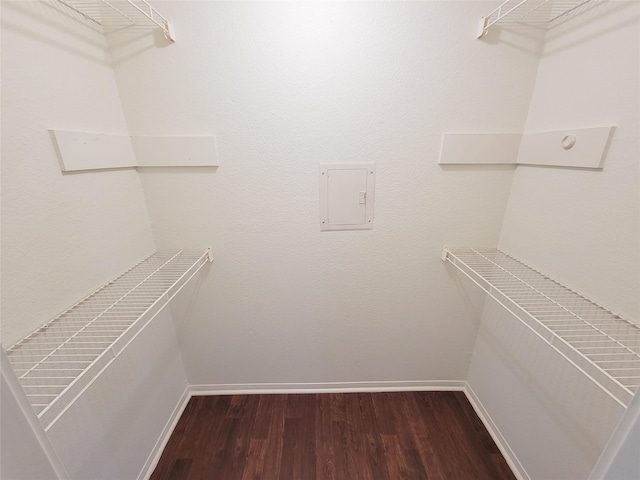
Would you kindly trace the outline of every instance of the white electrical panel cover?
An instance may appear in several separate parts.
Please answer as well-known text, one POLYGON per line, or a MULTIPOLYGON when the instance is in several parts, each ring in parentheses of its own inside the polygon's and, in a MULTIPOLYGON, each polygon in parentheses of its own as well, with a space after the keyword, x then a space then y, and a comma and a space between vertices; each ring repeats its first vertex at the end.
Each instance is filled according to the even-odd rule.
POLYGON ((320 230, 340 230, 373 229, 373 216, 375 177, 375 163, 363 163, 361 164, 326 164, 320 165, 320 230))

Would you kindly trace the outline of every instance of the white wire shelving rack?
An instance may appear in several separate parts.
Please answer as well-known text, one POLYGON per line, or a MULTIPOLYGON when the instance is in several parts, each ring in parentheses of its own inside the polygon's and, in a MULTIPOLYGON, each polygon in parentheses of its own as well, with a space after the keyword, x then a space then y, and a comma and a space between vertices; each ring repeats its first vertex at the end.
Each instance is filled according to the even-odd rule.
POLYGON ((54 0, 83 18, 101 28, 104 33, 122 28, 134 26, 151 27, 159 27, 168 39, 175 42, 175 33, 172 23, 145 0, 54 0))
POLYGON ((569 19, 573 16, 586 9, 590 5, 602 0, 507 0, 486 16, 480 18, 476 36, 480 38, 487 34, 492 25, 521 25, 536 26, 544 28, 550 28, 569 19))
POLYGON ((448 261, 500 304, 623 407, 627 406, 640 385, 640 326, 623 318, 497 249, 449 248, 445 247, 442 256, 443 261, 448 261))
POLYGON ((210 248, 206 252, 182 251, 153 254, 82 300, 9 348, 6 352, 10 362, 29 400, 45 429, 49 428, 83 392, 136 337, 205 264, 212 261, 210 248))

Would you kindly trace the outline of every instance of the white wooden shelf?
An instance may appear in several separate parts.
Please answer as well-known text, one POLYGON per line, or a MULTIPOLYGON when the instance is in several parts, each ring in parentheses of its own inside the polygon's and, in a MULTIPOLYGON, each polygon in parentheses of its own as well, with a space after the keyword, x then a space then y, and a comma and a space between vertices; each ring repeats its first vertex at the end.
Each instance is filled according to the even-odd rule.
POLYGON ((214 167, 219 165, 218 159, 216 137, 210 136, 136 136, 70 131, 54 129, 50 131, 54 140, 54 146, 58 155, 61 172, 96 171, 120 168, 176 167, 214 167))
POLYGON ((600 0, 507 0, 486 16, 481 17, 476 36, 480 38, 487 34, 492 25, 525 25, 546 28, 550 28, 569 19, 600 0))
POLYGON ((87 21, 98 27, 105 33, 122 28, 136 26, 160 28, 168 39, 175 41, 175 35, 171 22, 161 14, 145 0, 57 0, 60 5, 87 21))
POLYGON ((496 249, 448 248, 443 249, 443 260, 451 263, 578 369, 625 408, 640 385, 640 326, 619 316, 504 253, 496 249))
POLYGON ((168 253, 155 253, 39 328, 7 350, 7 356, 35 411, 46 430, 81 395, 84 390, 150 322, 206 263, 212 261, 209 248, 206 252, 180 251, 168 253))
POLYGON ((513 133, 460 133, 444 134, 439 162, 441 165, 456 164, 494 164, 550 166, 555 167, 601 169, 604 165, 608 145, 611 141, 615 129, 613 125, 587 128, 579 128, 523 134, 513 133))

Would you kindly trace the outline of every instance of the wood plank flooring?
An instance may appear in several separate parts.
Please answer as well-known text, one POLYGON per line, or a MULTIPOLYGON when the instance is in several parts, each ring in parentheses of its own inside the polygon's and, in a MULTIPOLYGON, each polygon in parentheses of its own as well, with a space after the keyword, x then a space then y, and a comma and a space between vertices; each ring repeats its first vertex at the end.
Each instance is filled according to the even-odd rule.
POLYGON ((498 449, 462 392, 400 392, 396 393, 364 393, 210 396, 192 397, 171 437, 152 476, 152 480, 201 479, 222 480, 356 480, 436 479, 494 480, 515 478, 498 449))

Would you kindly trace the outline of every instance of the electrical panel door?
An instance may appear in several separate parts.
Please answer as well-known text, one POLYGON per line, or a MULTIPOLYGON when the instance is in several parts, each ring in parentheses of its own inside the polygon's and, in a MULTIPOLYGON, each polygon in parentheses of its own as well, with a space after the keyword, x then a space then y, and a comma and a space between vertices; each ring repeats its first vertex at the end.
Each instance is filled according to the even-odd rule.
POLYGON ((375 178, 375 164, 326 164, 320 166, 320 224, 321 230, 340 230, 373 229, 373 213, 375 178))

